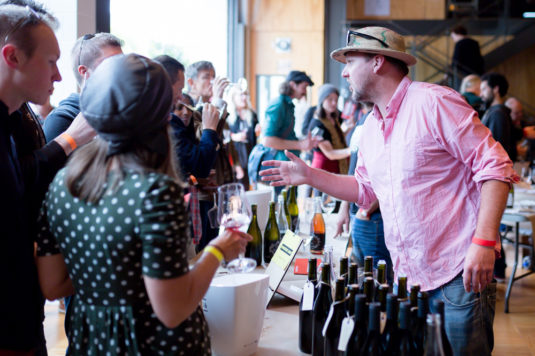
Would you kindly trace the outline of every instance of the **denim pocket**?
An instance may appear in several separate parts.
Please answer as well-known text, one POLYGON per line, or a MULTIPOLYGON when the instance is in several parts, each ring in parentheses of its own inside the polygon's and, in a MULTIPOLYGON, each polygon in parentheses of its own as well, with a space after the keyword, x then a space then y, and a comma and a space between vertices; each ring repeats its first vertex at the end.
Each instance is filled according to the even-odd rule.
POLYGON ((480 293, 466 292, 464 288, 463 279, 462 275, 460 274, 449 283, 441 287, 442 292, 444 301, 453 307, 460 308, 467 308, 479 303, 480 299, 480 293))

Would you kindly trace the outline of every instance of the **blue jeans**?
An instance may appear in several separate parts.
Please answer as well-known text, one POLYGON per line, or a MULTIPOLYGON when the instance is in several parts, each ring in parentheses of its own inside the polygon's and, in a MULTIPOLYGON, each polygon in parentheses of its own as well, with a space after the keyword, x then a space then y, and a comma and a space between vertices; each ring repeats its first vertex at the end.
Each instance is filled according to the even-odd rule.
POLYGON ((496 296, 496 281, 489 284, 483 292, 479 293, 472 292, 468 293, 464 290, 462 272, 454 279, 442 286, 432 291, 428 291, 430 311, 436 313, 434 301, 438 299, 442 300, 445 304, 445 326, 446 332, 455 356, 467 355, 490 356, 494 345, 493 330, 493 321, 495 312, 496 296))
POLYGON ((384 238, 383 221, 380 211, 376 211, 370 216, 370 220, 360 220, 353 216, 351 218, 352 224, 351 235, 353 246, 353 254, 356 259, 359 266, 363 266, 365 256, 372 256, 374 259, 374 266, 376 269, 378 260, 385 260, 387 264, 387 282, 391 287, 393 283, 393 271, 391 258, 388 250, 385 244, 384 238))

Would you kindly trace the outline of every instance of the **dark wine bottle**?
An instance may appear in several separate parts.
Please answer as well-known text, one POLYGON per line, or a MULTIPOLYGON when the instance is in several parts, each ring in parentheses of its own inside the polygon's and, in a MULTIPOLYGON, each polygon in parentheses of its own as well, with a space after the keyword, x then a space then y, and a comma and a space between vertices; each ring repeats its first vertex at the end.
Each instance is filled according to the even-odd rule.
POLYGON ((348 276, 348 285, 354 284, 358 284, 358 265, 355 263, 351 263, 349 267, 348 276))
POLYGON ((399 350, 399 342, 398 319, 398 302, 396 294, 389 293, 387 296, 387 317, 385 326, 381 337, 384 355, 396 356, 399 350))
POLYGON ((315 201, 315 208, 312 225, 313 230, 312 234, 312 238, 310 244, 310 252, 313 254, 322 254, 324 249, 325 243, 325 223, 322 214, 321 198, 316 196, 315 201))
POLYGON ((418 306, 418 294, 420 290, 420 285, 418 284, 413 284, 410 289, 409 299, 411 304, 411 307, 415 307, 418 306))
POLYGON ((424 356, 446 356, 442 347, 442 342, 441 338, 440 325, 441 324, 440 315, 436 314, 428 314, 427 317, 427 333, 428 337, 426 341, 425 348, 424 356))
POLYGON ((349 284, 347 290, 348 288, 348 293, 346 303, 346 309, 349 315, 353 317, 355 310, 355 296, 360 293, 359 292, 359 288, 358 284, 349 284))
POLYGON ((255 260, 259 267, 262 263, 262 235, 258 224, 257 215, 257 207, 256 203, 251 205, 252 214, 252 218, 247 233, 252 236, 252 240, 247 244, 245 256, 255 260))
POLYGON ((347 286, 348 282, 348 258, 344 256, 340 258, 339 273, 339 277, 344 279, 344 286, 347 286))
POLYGON ((423 355, 424 347, 426 343, 427 335, 426 321, 427 315, 429 311, 428 300, 428 294, 425 292, 419 292, 417 298, 418 310, 416 319, 413 323, 413 329, 412 333, 417 355, 423 355))
POLYGON ((400 303, 408 299, 407 292, 407 277, 403 275, 399 275, 398 278, 398 292, 397 290, 398 299, 400 303))
POLYGON ((410 308, 411 310, 410 302, 406 301, 400 303, 399 308, 399 339, 398 356, 414 356, 415 354, 412 337, 410 329, 410 308))
POLYGON ((264 259, 265 263, 270 263, 271 260, 277 249, 280 242, 280 233, 278 228, 277 221, 275 213, 275 203, 271 200, 269 207, 269 215, 264 234, 264 259))
POLYGON ((314 303, 313 312, 313 321, 312 328, 313 332, 312 347, 312 355, 323 355, 324 349, 324 338, 322 333, 325 321, 328 315, 330 307, 332 303, 332 295, 330 283, 331 265, 329 264, 324 264, 321 273, 321 280, 318 286, 317 295, 314 303))
POLYGON ((365 256, 364 263, 364 272, 372 272, 373 274, 373 257, 371 256, 365 256))
POLYGON ((317 258, 312 258, 308 260, 308 278, 304 293, 309 292, 308 288, 312 287, 312 300, 310 301, 307 296, 306 305, 303 304, 305 295, 303 294, 300 302, 299 313, 299 348, 301 352, 309 354, 312 352, 312 334, 313 312, 313 305, 316 294, 317 276, 316 269, 317 271, 317 258))
POLYGON ((387 295, 389 290, 389 285, 385 283, 386 284, 382 284, 377 288, 376 295, 376 300, 380 305, 381 312, 386 312, 387 295))
POLYGON ((344 278, 338 278, 335 287, 335 298, 332 307, 332 314, 328 324, 325 330, 324 353, 325 356, 338 356, 338 347, 342 322, 346 315, 345 292, 345 282, 344 278))
POLYGON ((375 283, 372 277, 366 277, 364 281, 363 288, 364 294, 366 298, 367 303, 370 303, 374 301, 374 287, 375 283))
POLYGON ((440 315, 440 319, 441 323, 440 323, 442 347, 444 352, 445 356, 453 356, 453 351, 447 335, 446 333, 445 324, 445 308, 444 303, 442 300, 438 299, 436 300, 435 301, 435 309, 437 314, 440 315))
POLYGON ((299 215, 299 210, 297 202, 297 186, 292 186, 291 188, 290 186, 290 191, 289 198, 287 206, 288 206, 288 210, 291 223, 291 227, 290 227, 293 232, 296 232, 299 221, 298 217, 299 215))
POLYGON ((379 260, 377 266, 377 281, 379 285, 387 283, 386 272, 386 268, 387 266, 385 261, 383 260, 379 260))
POLYGON ((360 356, 378 356, 382 355, 381 339, 380 328, 380 303, 370 303, 369 306, 369 311, 368 332, 365 344, 364 345, 360 352, 360 356))
POLYGON ((355 324, 346 349, 345 355, 350 356, 359 355, 361 350, 364 346, 365 340, 366 342, 367 330, 368 307, 367 305, 365 296, 361 294, 357 294, 355 297, 355 310, 354 314, 355 324))

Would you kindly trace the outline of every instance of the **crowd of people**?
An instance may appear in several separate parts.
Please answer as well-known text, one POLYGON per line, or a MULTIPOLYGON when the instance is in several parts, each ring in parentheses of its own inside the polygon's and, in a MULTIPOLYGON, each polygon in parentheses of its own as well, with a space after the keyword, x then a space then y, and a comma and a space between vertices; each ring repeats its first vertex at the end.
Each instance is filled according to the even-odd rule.
POLYGON ((504 255, 500 256, 499 226, 510 185, 518 180, 511 164, 520 157, 529 161, 535 158, 535 126, 523 113, 521 101, 507 96, 508 82, 502 74, 465 70, 459 93, 447 87, 411 81, 407 75, 416 58, 406 52, 402 35, 380 26, 348 31, 347 45, 331 54, 332 59, 345 64, 342 74, 352 90, 352 100, 360 106, 350 118, 343 118, 338 108, 340 90, 327 82, 318 89, 318 104, 307 112, 303 128, 295 128, 294 101, 303 99, 314 82, 304 71, 291 71, 260 122, 249 100, 246 82, 233 83, 219 75, 210 61, 199 61, 186 66, 165 53, 151 59, 137 54, 122 54, 123 41, 109 33, 86 34, 76 41, 69 56, 79 89, 53 108, 48 100, 61 76, 56 64, 60 54, 54 31, 58 21, 41 6, 31 0, 5 0, 0 3, 0 160, 3 195, 1 220, 4 230, 0 251, 7 292, 2 293, 0 319, 0 355, 47 355, 43 329, 44 299, 66 298, 65 327, 71 355, 124 354, 171 354, 202 355, 211 353, 208 329, 199 305, 222 259, 231 260, 244 250, 250 235, 227 229, 222 233, 207 218, 218 186, 239 181, 249 190, 260 184, 270 184, 277 195, 284 186, 305 184, 344 201, 340 210, 337 235, 350 226, 354 257, 361 265, 365 255, 387 262, 389 284, 395 275, 405 275, 433 298, 445 300, 447 313, 446 328, 456 355, 490 355, 493 346, 494 278, 504 278, 504 255), (247 171, 249 155, 258 142, 275 151, 274 160, 266 161, 261 182, 252 182, 247 171), (191 268, 188 261, 194 254, 201 256, 191 268))

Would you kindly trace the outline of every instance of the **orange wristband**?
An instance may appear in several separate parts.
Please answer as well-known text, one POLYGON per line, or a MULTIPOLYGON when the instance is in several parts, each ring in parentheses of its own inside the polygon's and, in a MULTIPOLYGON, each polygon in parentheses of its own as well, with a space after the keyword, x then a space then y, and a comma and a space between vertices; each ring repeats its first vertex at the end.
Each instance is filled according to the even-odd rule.
POLYGON ((63 133, 59 136, 61 137, 65 140, 66 140, 69 145, 73 151, 77 148, 77 145, 75 140, 70 135, 66 133, 63 133))
POLYGON ((487 247, 495 247, 496 243, 496 241, 485 240, 474 236, 472 240, 472 243, 482 246, 487 247))

